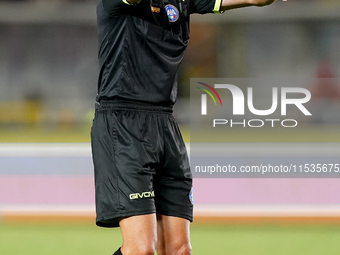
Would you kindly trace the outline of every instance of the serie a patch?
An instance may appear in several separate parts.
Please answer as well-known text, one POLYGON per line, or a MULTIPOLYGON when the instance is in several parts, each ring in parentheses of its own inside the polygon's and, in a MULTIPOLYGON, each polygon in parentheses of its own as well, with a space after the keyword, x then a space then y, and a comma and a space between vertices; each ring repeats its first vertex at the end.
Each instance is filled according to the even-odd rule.
POLYGON ((170 4, 169 4, 165 6, 165 9, 167 13, 168 18, 170 22, 175 22, 177 21, 179 17, 179 13, 178 9, 174 6, 170 4))
POLYGON ((151 6, 151 11, 155 13, 160 13, 160 8, 158 7, 151 6))

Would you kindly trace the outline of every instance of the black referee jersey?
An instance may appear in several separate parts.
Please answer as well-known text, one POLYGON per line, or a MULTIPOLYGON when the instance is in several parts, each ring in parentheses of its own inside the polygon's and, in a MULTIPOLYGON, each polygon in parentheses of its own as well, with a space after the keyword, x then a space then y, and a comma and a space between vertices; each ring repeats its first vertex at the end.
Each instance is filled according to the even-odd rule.
POLYGON ((98 101, 105 100, 128 100, 168 106, 175 103, 177 95, 177 79, 179 65, 183 59, 190 35, 189 26, 189 16, 193 13, 219 13, 222 0, 143 0, 131 6, 126 0, 99 0, 97 11, 99 50, 100 75, 98 81, 98 101))

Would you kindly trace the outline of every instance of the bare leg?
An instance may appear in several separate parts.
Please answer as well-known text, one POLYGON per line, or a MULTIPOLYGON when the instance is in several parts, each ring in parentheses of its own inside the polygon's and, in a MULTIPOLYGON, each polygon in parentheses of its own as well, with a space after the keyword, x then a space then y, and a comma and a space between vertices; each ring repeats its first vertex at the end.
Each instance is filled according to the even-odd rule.
POLYGON ((119 222, 123 238, 123 244, 121 248, 122 255, 154 255, 156 246, 157 238, 157 229, 156 214, 148 214, 146 215, 133 216, 124 218, 119 222))
POLYGON ((162 219, 163 215, 157 214, 157 243, 156 245, 157 255, 164 255, 166 254, 165 247, 165 240, 164 231, 164 227, 162 219))
POLYGON ((158 255, 191 255, 190 232, 190 222, 187 220, 182 218, 170 216, 161 215, 157 214, 157 228, 158 240, 156 248, 158 255))

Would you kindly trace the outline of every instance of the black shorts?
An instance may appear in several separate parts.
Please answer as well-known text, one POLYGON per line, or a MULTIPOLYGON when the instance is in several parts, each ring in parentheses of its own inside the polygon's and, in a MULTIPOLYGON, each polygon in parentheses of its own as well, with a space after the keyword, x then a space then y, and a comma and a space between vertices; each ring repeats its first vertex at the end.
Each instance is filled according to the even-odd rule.
POLYGON ((114 101, 97 103, 95 116, 91 132, 92 149, 95 177, 96 211, 97 215, 96 224, 103 227, 118 227, 120 218, 129 216, 156 213, 184 218, 192 221, 193 216, 192 193, 192 178, 185 146, 177 124, 172 115, 172 108, 152 105, 114 101))

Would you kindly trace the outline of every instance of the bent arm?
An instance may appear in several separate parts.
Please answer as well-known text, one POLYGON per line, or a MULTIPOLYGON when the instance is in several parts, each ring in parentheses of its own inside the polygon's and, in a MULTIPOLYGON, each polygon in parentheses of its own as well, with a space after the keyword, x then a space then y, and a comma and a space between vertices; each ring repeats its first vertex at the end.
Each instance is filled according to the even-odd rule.
POLYGON ((260 7, 268 5, 274 2, 276 0, 222 0, 221 9, 221 11, 224 11, 232 9, 245 7, 250 6, 258 6, 260 7))

